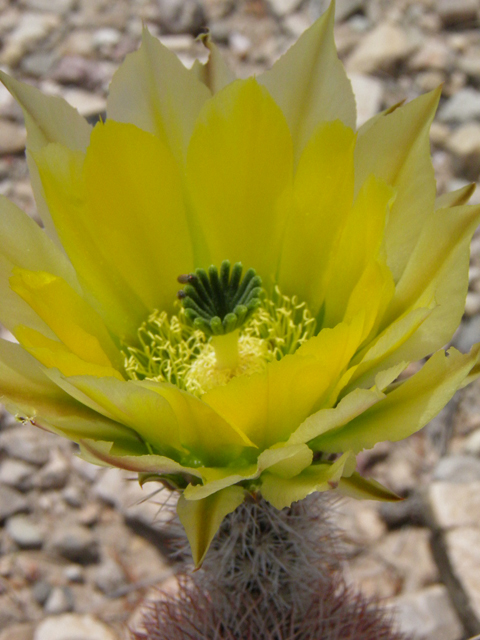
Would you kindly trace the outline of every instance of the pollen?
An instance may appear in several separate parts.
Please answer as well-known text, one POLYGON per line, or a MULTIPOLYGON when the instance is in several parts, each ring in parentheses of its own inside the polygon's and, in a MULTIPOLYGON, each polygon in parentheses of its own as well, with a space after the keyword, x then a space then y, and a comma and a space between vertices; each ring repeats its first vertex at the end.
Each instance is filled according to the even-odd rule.
POLYGON ((270 297, 265 296, 261 305, 247 323, 238 332, 238 357, 234 368, 219 367, 216 351, 212 342, 214 336, 208 337, 203 330, 196 328, 187 316, 183 307, 179 306, 177 314, 169 316, 165 311, 154 310, 139 329, 136 344, 123 346, 126 373, 134 380, 151 380, 170 383, 199 397, 212 388, 225 385, 234 377, 255 375, 265 370, 268 363, 293 353, 316 332, 316 321, 305 302, 282 294, 277 286, 270 297))

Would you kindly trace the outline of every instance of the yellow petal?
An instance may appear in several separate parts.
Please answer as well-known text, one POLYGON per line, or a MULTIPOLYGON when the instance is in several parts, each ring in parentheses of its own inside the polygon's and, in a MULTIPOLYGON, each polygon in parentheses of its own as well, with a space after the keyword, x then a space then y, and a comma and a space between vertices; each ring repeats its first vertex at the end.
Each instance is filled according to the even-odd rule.
POLYGON ((98 377, 111 376, 123 380, 121 374, 115 369, 109 365, 98 364, 87 361, 72 352, 69 348, 59 341, 50 339, 41 333, 26 326, 21 325, 16 328, 15 333, 16 337, 25 349, 47 368, 56 368, 66 376, 83 375, 90 375, 98 377))
POLYGON ((29 304, 47 324, 61 341, 75 354, 84 360, 107 367, 114 365, 121 367, 123 358, 113 342, 106 328, 101 319, 91 307, 61 278, 44 271, 32 271, 24 269, 15 268, 10 279, 11 288, 29 304))
POLYGON ((258 81, 267 88, 284 113, 293 136, 295 151, 296 160, 320 122, 339 119, 349 127, 354 128, 356 121, 355 101, 350 83, 336 52, 333 34, 335 12, 334 1, 329 8, 272 67, 272 69, 259 76, 258 81))
POLYGON ((434 207, 436 187, 433 168, 430 156, 429 130, 440 96, 440 90, 435 90, 416 99, 379 119, 369 128, 363 132, 359 132, 355 153, 355 177, 357 192, 370 174, 374 174, 396 189, 397 196, 392 208, 386 230, 386 248, 389 266, 396 282, 401 275, 419 236, 426 218, 434 207))
MULTIPOLYGON (((27 151, 35 151, 52 142, 60 143, 72 149, 85 150, 89 143, 91 127, 83 117, 61 97, 45 95, 33 86, 20 82, 0 71, 0 79, 21 107, 24 115, 27 132, 27 151)), ((30 176, 39 213, 49 235, 58 242, 56 233, 50 213, 41 193, 39 177, 35 165, 31 160, 30 154, 27 153, 30 176)))
POLYGON ((358 347, 364 323, 359 322, 351 325, 341 324, 333 329, 326 329, 303 345, 294 355, 287 355, 281 360, 269 364, 263 373, 234 378, 225 386, 215 388, 202 396, 202 400, 211 407, 228 422, 238 428, 262 449, 288 439, 293 430, 311 413, 319 409, 321 405, 334 401, 333 392, 338 381, 358 347))
POLYGON ((4 197, 0 196, 0 226, 2 230, 0 237, 0 297, 2 301, 0 308, 0 321, 11 331, 19 324, 24 323, 46 332, 53 336, 46 325, 22 299, 10 289, 9 279, 15 266, 34 270, 44 269, 63 277, 73 287, 78 290, 75 272, 62 251, 58 249, 41 228, 27 215, 4 197))
POLYGON ((203 64, 197 59, 194 64, 191 71, 195 74, 197 78, 207 86, 214 95, 216 93, 236 79, 235 75, 228 67, 225 62, 221 53, 218 48, 212 40, 209 34, 200 34, 196 40, 200 40, 209 51, 209 56, 207 62, 203 64))
POLYGON ((229 462, 241 455, 245 447, 257 448, 247 436, 236 424, 232 424, 225 420, 209 406, 194 396, 172 385, 145 380, 134 384, 147 388, 163 397, 170 405, 178 420, 179 437, 182 445, 199 458, 205 465, 212 466, 229 462))
POLYGON ((470 354, 462 354, 454 349, 449 350, 448 355, 441 351, 435 353, 420 371, 392 391, 383 399, 341 428, 324 434, 316 440, 315 444, 320 450, 335 452, 349 450, 356 452, 373 447, 377 442, 386 440, 395 441, 405 438, 425 426, 449 401, 475 366, 479 357, 480 345, 477 345, 470 354))
POLYGON ((211 263, 218 266, 227 258, 233 263, 239 261, 247 268, 255 268, 267 283, 271 283, 275 275, 287 206, 292 170, 292 151, 290 134, 283 115, 266 90, 253 79, 235 81, 217 94, 206 104, 193 133, 187 160, 187 176, 193 206, 204 232, 211 263))
POLYGON ((201 500, 188 501, 182 494, 177 505, 177 513, 180 520, 185 529, 190 545, 194 562, 197 568, 201 566, 209 547, 225 516, 234 511, 244 501, 245 492, 241 487, 233 486, 227 488, 201 500))
MULTIPOLYGON (((324 326, 334 326, 344 319, 351 294, 365 271, 370 278, 383 275, 375 267, 382 245, 387 214, 393 195, 392 189, 382 181, 370 175, 360 191, 352 208, 348 215, 329 267, 329 281, 325 295, 325 311, 323 321, 324 326)), ((362 301, 365 308, 365 300, 371 300, 366 296, 362 301)), ((358 310, 350 308, 350 315, 358 310)), ((362 287, 363 291, 366 286, 366 282, 362 287)), ((394 294, 391 287, 389 292, 394 294)), ((382 287, 382 282, 377 283, 382 287)))
POLYGON ((279 284, 283 292, 288 295, 297 295, 300 300, 308 302, 310 308, 314 314, 318 312, 324 297, 328 265, 335 254, 339 236, 352 205, 354 185, 353 160, 355 137, 354 132, 340 122, 340 121, 320 125, 301 156, 294 183, 294 209, 287 223, 279 273, 279 284))
POLYGON ((171 150, 178 162, 183 160, 195 122, 202 106, 211 94, 209 90, 195 75, 185 68, 176 55, 170 51, 144 28, 140 50, 128 55, 115 74, 110 85, 107 106, 108 119, 132 124, 155 135, 171 150))
POLYGON ((472 236, 480 221, 480 206, 467 206, 453 207, 436 211, 429 216, 401 279, 397 285, 394 297, 382 325, 386 326, 403 313, 405 309, 413 309, 423 307, 434 307, 432 312, 421 325, 399 352, 399 359, 418 360, 446 344, 450 340, 458 326, 463 314, 468 286, 469 256, 469 247, 472 236))
POLYGON ((34 359, 20 345, 0 339, 0 399, 9 411, 32 420, 38 425, 61 432, 65 436, 76 441, 82 438, 102 438, 134 446, 138 444, 138 439, 133 431, 122 425, 107 419, 76 401, 47 378, 34 359))
MULTIPOLYGON (((310 442, 324 433, 331 432, 343 426, 365 412, 369 408, 385 397, 383 393, 374 388, 372 389, 356 389, 342 399, 336 407, 323 409, 309 416, 292 434, 288 440, 289 444, 294 444, 310 442)), ((317 448, 314 442, 312 447, 317 448)))
POLYGON ((476 183, 471 183, 456 190, 437 197, 435 201, 435 210, 456 206, 466 205, 476 190, 476 183))
POLYGON ((112 122, 95 127, 86 158, 57 145, 48 146, 36 156, 45 191, 59 235, 86 291, 94 298, 96 306, 109 327, 121 337, 134 337, 138 327, 153 308, 165 308, 171 310, 178 286, 176 276, 192 269, 192 252, 189 232, 184 212, 179 171, 171 154, 153 135, 144 132, 131 125, 112 122))
POLYGON ((350 468, 355 457, 348 453, 344 453, 334 464, 316 464, 308 467, 294 478, 286 479, 266 473, 262 477, 261 492, 264 498, 276 508, 281 509, 291 506, 292 502, 303 499, 312 493, 327 491, 336 488, 342 477, 343 473, 351 473, 350 468))
POLYGON ((130 427, 159 452, 163 455, 171 456, 186 453, 182 445, 181 430, 177 415, 168 402, 159 395, 131 381, 117 380, 113 378, 98 379, 88 375, 69 377, 68 383, 83 394, 83 399, 86 403, 90 402, 91 407, 106 416, 130 427))
POLYGON ((267 450, 260 455, 258 461, 259 470, 264 470, 268 469, 268 472, 283 479, 289 479, 296 476, 309 466, 311 465, 313 458, 313 453, 311 449, 304 444, 295 444, 267 450))

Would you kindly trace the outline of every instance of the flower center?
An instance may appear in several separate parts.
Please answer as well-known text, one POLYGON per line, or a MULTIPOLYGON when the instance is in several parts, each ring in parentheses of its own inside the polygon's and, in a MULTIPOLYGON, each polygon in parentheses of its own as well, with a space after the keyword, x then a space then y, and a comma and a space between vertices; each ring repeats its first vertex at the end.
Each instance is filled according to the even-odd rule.
POLYGON ((153 311, 139 329, 136 345, 123 344, 126 371, 131 378, 137 380, 147 379, 171 383, 198 396, 215 387, 225 385, 234 377, 262 372, 268 363, 295 352, 298 347, 315 334, 316 321, 305 303, 282 294, 277 286, 268 298, 261 286, 261 278, 250 268, 242 278, 242 266, 238 263, 231 268, 229 261, 223 261, 219 272, 215 267, 179 277, 179 281, 186 286, 179 293, 178 313, 169 317, 166 312, 153 311))

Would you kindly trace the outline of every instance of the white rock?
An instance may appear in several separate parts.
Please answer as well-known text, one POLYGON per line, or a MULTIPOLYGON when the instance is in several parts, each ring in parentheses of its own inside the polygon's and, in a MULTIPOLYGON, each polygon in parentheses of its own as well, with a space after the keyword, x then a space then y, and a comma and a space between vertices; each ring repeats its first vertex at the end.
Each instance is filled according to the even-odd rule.
POLYGON ((464 443, 463 449, 466 453, 471 455, 480 456, 480 428, 471 433, 468 437, 464 443))
POLYGON ((251 40, 246 36, 235 30, 230 36, 229 40, 230 48, 235 54, 241 58, 247 55, 250 50, 252 46, 251 40))
POLYGON ((439 529, 446 529, 458 527, 473 526, 477 525, 480 521, 480 482, 475 482, 460 484, 455 484, 448 482, 435 482, 431 484, 428 490, 428 497, 433 519, 434 526, 439 529))
POLYGON ((475 22, 478 17, 478 9, 479 9, 477 0, 438 0, 436 7, 437 12, 445 26, 462 25, 466 26, 471 22, 475 22))
POLYGON ((50 34, 52 30, 59 26, 61 19, 59 15, 52 14, 30 13, 24 13, 21 16, 14 30, 9 33, 4 47, 0 55, 0 60, 3 64, 12 65, 16 65, 25 53, 29 51, 35 44, 44 39, 50 34))
POLYGON ((29 517, 22 515, 10 517, 7 523, 6 528, 7 532, 14 541, 19 547, 28 549, 39 548, 42 546, 44 537, 42 531, 39 526, 32 521, 29 517))
POLYGON ((26 132, 23 126, 4 120, 0 120, 0 155, 14 154, 22 152, 24 150, 26 141, 26 132))
POLYGON ((0 463, 0 482, 7 485, 12 486, 18 489, 23 490, 28 489, 32 483, 31 480, 33 473, 37 470, 34 466, 25 462, 18 460, 7 458, 0 463))
POLYGON ((442 585, 434 585, 416 593, 402 595, 391 600, 387 606, 391 610, 400 629, 408 638, 413 637, 423 640, 461 640, 463 636, 463 630, 451 602, 446 588, 442 585))
POLYGON ((462 607, 463 615, 470 620, 470 625, 480 630, 480 529, 475 527, 453 529, 444 535, 444 543, 450 569, 455 583, 460 587, 455 589, 455 593, 458 597, 457 607, 462 607), (461 598, 459 591, 464 593, 461 598))
POLYGON ((361 74, 353 73, 349 75, 351 82, 353 91, 355 96, 357 108, 357 128, 379 112, 382 105, 383 93, 383 86, 380 80, 361 74))
POLYGON ((34 10, 50 12, 64 14, 72 10, 73 7, 77 0, 23 0, 23 4, 25 4, 29 9, 34 10))
POLYGON ((73 597, 70 592, 63 588, 55 587, 51 592, 46 601, 44 607, 46 614, 57 615, 62 614, 72 610, 74 605, 73 597))
POLYGON ((406 35, 400 27, 385 23, 378 26, 363 38, 358 46, 347 60, 346 64, 348 72, 367 73, 371 73, 379 70, 391 68, 397 62, 404 59, 412 52, 413 48, 406 35))
POLYGON ((469 156, 473 154, 480 154, 480 123, 470 122, 461 126, 453 132, 453 133, 446 141, 446 145, 449 151, 458 156, 463 157, 469 156))
POLYGON ((299 7, 303 0, 267 0, 269 6, 274 13, 279 16, 284 16, 293 12, 299 7))
POLYGON ((121 39, 121 33, 116 29, 106 27, 95 31, 92 38, 92 43, 95 48, 112 47, 116 45, 121 39))
POLYGON ((104 97, 79 89, 68 89, 63 95, 66 101, 79 111, 79 113, 85 117, 87 117, 101 113, 106 110, 106 101, 104 97))
POLYGON ((466 87, 453 95, 440 109, 438 115, 439 120, 443 122, 465 122, 469 120, 480 119, 480 92, 470 87, 466 87))
POLYGON ((33 640, 116 640, 114 633, 104 624, 92 616, 88 615, 66 614, 47 618, 39 624, 35 632, 33 640))
POLYGON ((442 70, 446 68, 449 56, 449 49, 446 43, 441 38, 429 38, 423 45, 419 51, 409 60, 409 67, 414 70, 431 69, 438 69, 442 70))

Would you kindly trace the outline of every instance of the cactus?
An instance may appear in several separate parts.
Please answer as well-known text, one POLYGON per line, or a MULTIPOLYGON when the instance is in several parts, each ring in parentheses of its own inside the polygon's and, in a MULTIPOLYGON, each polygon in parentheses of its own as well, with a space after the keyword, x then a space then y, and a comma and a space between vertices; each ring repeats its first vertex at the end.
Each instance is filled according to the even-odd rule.
MULTIPOLYGON (((262 499, 251 499, 226 518, 212 544, 202 569, 193 573, 184 570, 178 579, 178 589, 175 595, 160 595, 157 601, 144 608, 142 631, 132 632, 132 640, 408 640, 397 632, 386 614, 379 607, 345 584, 340 569, 343 558, 339 533, 332 523, 332 499, 321 494, 293 504, 291 508, 278 511, 262 499)), ((184 553, 188 546, 180 544, 177 553, 184 553)))

